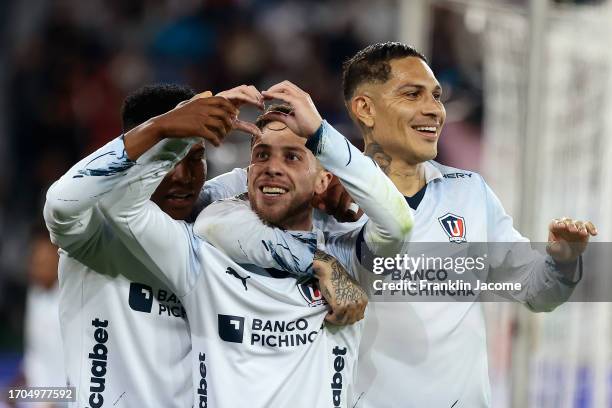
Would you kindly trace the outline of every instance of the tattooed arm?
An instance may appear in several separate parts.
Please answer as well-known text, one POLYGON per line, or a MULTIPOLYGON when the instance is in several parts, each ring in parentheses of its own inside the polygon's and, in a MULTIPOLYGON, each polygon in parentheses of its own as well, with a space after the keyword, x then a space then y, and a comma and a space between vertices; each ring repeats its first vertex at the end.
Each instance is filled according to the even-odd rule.
POLYGON ((368 300, 365 292, 340 263, 337 259, 320 250, 316 250, 314 255, 313 266, 315 277, 317 279, 319 288, 323 296, 328 302, 331 309, 326 316, 325 320, 333 324, 340 325, 344 325, 358 321, 363 319, 368 300))

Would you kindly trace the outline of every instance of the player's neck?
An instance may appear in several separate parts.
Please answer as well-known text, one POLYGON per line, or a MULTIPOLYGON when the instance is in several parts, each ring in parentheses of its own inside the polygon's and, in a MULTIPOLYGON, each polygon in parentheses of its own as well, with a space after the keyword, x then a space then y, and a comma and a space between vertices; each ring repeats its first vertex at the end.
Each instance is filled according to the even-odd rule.
POLYGON ((405 196, 413 196, 424 187, 426 183, 425 178, 425 169, 423 163, 414 164, 410 164, 400 160, 393 160, 387 168, 385 172, 401 193, 405 196))
POLYGON ((309 207, 307 211, 301 211, 294 214, 284 219, 280 226, 282 228, 289 231, 311 231, 313 226, 312 221, 312 209, 309 207))

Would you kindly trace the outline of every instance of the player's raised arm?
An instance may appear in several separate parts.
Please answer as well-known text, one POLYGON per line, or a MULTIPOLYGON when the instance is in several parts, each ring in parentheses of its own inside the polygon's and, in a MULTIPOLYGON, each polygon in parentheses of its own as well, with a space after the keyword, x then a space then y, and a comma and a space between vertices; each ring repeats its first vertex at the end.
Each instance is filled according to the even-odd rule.
POLYGON ((52 242, 65 250, 71 251, 85 246, 90 239, 102 226, 102 219, 98 214, 95 206, 102 199, 121 181, 125 172, 133 166, 134 162, 128 159, 123 147, 123 141, 119 138, 113 140, 80 161, 50 187, 47 193, 43 214, 52 242))
POLYGON ((188 152, 192 145, 202 142, 202 137, 217 145, 232 128, 232 121, 238 113, 236 107, 225 98, 205 95, 181 104, 171 111, 153 118, 128 132, 124 137, 126 155, 132 160, 137 160, 131 171, 127 172, 123 180, 100 205, 107 217, 115 227, 120 237, 128 247, 145 265, 179 294, 185 293, 193 282, 194 274, 199 270, 191 253, 194 238, 188 225, 183 222, 176 221, 159 209, 150 199, 159 184, 166 175, 188 152))
POLYGON ((375 254, 384 255, 396 253, 401 249, 404 241, 408 238, 413 225, 413 219, 411 210, 403 196, 388 177, 382 171, 375 162, 363 154, 329 124, 321 118, 308 94, 287 80, 262 92, 264 97, 284 100, 294 109, 291 114, 272 112, 268 114, 270 119, 285 123, 293 132, 308 139, 306 144, 325 169, 337 176, 350 195, 369 218, 364 230, 364 240, 375 254))

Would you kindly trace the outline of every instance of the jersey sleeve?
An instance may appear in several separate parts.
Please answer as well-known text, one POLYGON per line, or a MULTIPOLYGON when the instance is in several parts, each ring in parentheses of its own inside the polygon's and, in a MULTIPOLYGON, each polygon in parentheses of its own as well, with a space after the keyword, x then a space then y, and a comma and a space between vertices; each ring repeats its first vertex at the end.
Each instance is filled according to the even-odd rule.
POLYGON ((489 280, 493 282, 512 282, 521 284, 521 289, 508 294, 513 298, 524 304, 532 311, 550 311, 569 299, 577 282, 571 282, 565 277, 578 269, 578 276, 582 276, 582 264, 580 260, 568 265, 557 264, 550 256, 545 256, 532 248, 529 240, 521 235, 513 226, 512 218, 506 213, 500 201, 483 180, 487 204, 487 231, 489 246, 489 280))
POLYGON ((312 263, 317 244, 317 236, 315 232, 290 232, 265 224, 252 209, 246 195, 218 201, 210 205, 201 212, 194 225, 194 231, 196 235, 208 241, 214 246, 224 252, 233 260, 238 263, 253 264, 263 268, 274 268, 283 270, 295 276, 300 282, 310 279, 313 275, 312 263))
POLYGON ((371 252, 378 255, 392 255, 399 252, 408 238, 413 225, 412 211, 403 196, 392 182, 372 159, 366 156, 356 148, 343 136, 324 120, 317 133, 310 138, 306 145, 314 154, 324 168, 337 176, 346 190, 369 218, 364 227, 363 237, 371 252))
POLYGON ((50 187, 47 193, 43 213, 46 225, 50 233, 51 241, 56 245, 67 251, 71 252, 87 245, 103 226, 103 218, 96 207, 99 201, 105 198, 117 185, 123 178, 126 172, 136 163, 128 159, 124 149, 123 138, 118 137, 80 161, 50 187))
POLYGON ((165 139, 141 156, 119 185, 110 193, 108 199, 101 202, 100 206, 116 233, 132 253, 151 271, 181 297, 191 290, 201 269, 198 253, 199 240, 195 236, 189 224, 174 220, 149 199, 168 172, 185 156, 196 139, 165 139))
POLYGON ((247 171, 243 168, 236 168, 231 171, 220 175, 210 180, 206 181, 199 195, 197 206, 197 213, 207 206, 216 201, 236 196, 247 191, 247 171))

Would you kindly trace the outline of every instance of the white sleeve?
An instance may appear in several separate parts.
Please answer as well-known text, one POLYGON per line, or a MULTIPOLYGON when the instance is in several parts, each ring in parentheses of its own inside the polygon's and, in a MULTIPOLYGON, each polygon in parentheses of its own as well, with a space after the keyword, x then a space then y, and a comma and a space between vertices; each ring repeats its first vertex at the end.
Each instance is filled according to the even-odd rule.
POLYGON ((197 248, 200 242, 194 235, 190 225, 182 221, 175 221, 150 200, 152 194, 168 172, 186 155, 195 140, 173 139, 165 139, 141 156, 134 167, 126 174, 124 179, 100 205, 107 218, 120 238, 132 253, 151 271, 168 285, 177 295, 182 296, 191 290, 201 269, 197 248))
POLYGON ((317 236, 315 232, 293 232, 270 226, 264 223, 251 208, 248 198, 244 194, 238 197, 218 201, 210 205, 201 212, 194 225, 194 233, 225 253, 235 262, 253 264, 263 268, 274 268, 283 270, 291 274, 301 281, 310 279, 313 275, 312 264, 315 251, 317 247, 317 236))
POLYGON ((403 244, 409 237, 413 224, 412 211, 405 199, 393 183, 372 159, 366 156, 356 148, 343 136, 324 120, 319 130, 308 140, 306 145, 320 162, 324 168, 337 176, 346 190, 369 218, 364 228, 364 240, 372 253, 379 255, 392 255, 401 251, 403 244))
POLYGON ((202 208, 218 200, 234 197, 247 191, 247 171, 243 168, 236 168, 231 171, 220 175, 212 179, 206 181, 199 197, 199 201, 202 208))
POLYGON ((50 187, 47 193, 43 214, 52 242, 67 251, 72 251, 84 246, 100 231, 103 225, 103 218, 96 207, 99 201, 108 195, 124 177, 126 171, 136 163, 128 159, 124 149, 123 138, 118 137, 80 161, 50 187))
POLYGON ((512 218, 507 214, 498 198, 483 180, 487 204, 487 228, 489 255, 489 281, 496 282, 508 282, 521 283, 521 290, 510 292, 510 296, 524 304, 533 311, 551 311, 570 297, 577 282, 568 282, 561 270, 570 268, 570 273, 578 268, 580 277, 582 273, 582 265, 581 261, 568 265, 559 265, 549 256, 545 256, 532 248, 529 240, 521 235, 513 226, 512 218))

